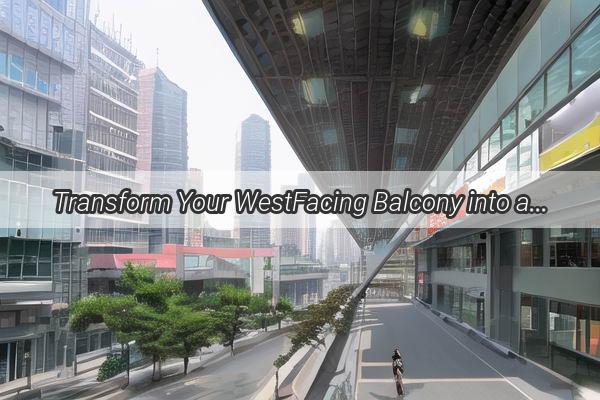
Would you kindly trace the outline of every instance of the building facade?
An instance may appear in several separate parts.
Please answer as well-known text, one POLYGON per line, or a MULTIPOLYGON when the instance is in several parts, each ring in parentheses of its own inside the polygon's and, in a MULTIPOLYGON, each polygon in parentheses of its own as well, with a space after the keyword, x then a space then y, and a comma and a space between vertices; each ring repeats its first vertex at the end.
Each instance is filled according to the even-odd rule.
POLYGON ((600 143, 592 137, 597 134, 600 93, 600 54, 597 45, 600 41, 600 2, 553 1, 543 10, 498 76, 442 161, 439 170, 455 170, 446 186, 454 193, 474 187, 494 189, 501 193, 513 193, 518 190, 533 191, 554 175, 565 193, 567 206, 562 212, 580 210, 584 223, 557 215, 551 224, 545 224, 538 228, 460 228, 460 221, 451 228, 441 227, 430 219, 426 224, 428 236, 417 248, 416 294, 419 298, 436 309, 467 323, 477 331, 509 349, 554 370, 580 384, 597 388, 600 377, 600 237, 597 214, 585 215, 586 206, 577 202, 579 191, 590 191, 589 187, 572 190, 569 171, 598 171, 600 143))
MULTIPOLYGON (((187 114, 187 92, 168 79, 162 70, 157 67, 140 71, 139 78, 139 102, 138 127, 140 135, 137 144, 138 169, 152 172, 150 182, 150 190, 154 192, 168 193, 174 194, 180 183, 173 179, 173 173, 184 174, 188 169, 187 114)), ((170 243, 175 244, 183 244, 185 237, 185 216, 171 215, 167 218, 163 216, 150 217, 150 223, 153 228, 149 232, 149 251, 160 251, 162 244, 170 243), (163 226, 155 230, 154 226, 163 226)))
MULTIPOLYGON (((137 157, 137 142, 139 134, 137 127, 139 86, 138 75, 144 65, 118 39, 102 31, 94 25, 90 23, 89 42, 89 103, 86 149, 87 172, 85 186, 87 191, 97 193, 117 193, 124 187, 130 187, 134 192, 142 186, 136 181, 137 157)), ((147 240, 143 227, 141 216, 120 215, 117 219, 106 216, 98 217, 86 216, 85 242, 88 253, 103 252, 128 252, 147 249, 147 240), (124 217, 130 221, 123 222, 124 217)))
MULTIPOLYGON (((270 127, 267 121, 254 113, 242 122, 241 129, 238 133, 236 143, 235 169, 236 173, 236 187, 242 189, 260 189, 264 193, 271 193, 270 173, 271 169, 271 148, 270 127)), ((244 215, 236 216, 236 235, 240 238, 240 247, 267 247, 271 246, 270 216, 257 213, 253 215, 244 215)))
MULTIPOLYGON (((0 209, 2 225, 0 232, 0 384, 25 377, 30 369, 33 374, 49 371, 72 362, 74 340, 67 328, 69 304, 87 294, 85 263, 80 254, 83 233, 40 213, 44 203, 52 204, 53 179, 62 171, 84 171, 87 112, 88 20, 88 0, 67 1, 7 0, 0 2, 0 144, 0 209), (19 172, 41 171, 45 179, 26 179, 19 172)), ((74 190, 81 190, 81 182, 71 182, 74 190)), ((82 226, 82 221, 73 221, 74 226, 82 226)))

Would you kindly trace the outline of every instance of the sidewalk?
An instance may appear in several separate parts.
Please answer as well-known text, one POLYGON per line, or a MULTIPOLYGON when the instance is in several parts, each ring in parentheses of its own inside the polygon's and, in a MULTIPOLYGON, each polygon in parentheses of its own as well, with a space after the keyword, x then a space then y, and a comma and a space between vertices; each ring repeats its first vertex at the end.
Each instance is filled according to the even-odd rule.
MULTIPOLYGON (((126 373, 122 373, 103 382, 96 381, 98 369, 104 359, 96 359, 97 366, 93 369, 86 365, 87 372, 74 376, 58 377, 59 373, 71 372, 58 369, 50 372, 32 375, 32 390, 22 390, 20 396, 14 391, 18 388, 25 389, 26 378, 13 381, 0 386, 0 400, 10 400, 19 398, 50 399, 75 399, 108 398, 122 392, 121 387, 127 383, 126 373)), ((188 373, 204 366, 210 362, 214 362, 231 357, 229 348, 216 344, 202 350, 200 356, 190 358, 188 366, 188 373)), ((235 353, 242 352, 261 342, 261 338, 274 335, 279 331, 277 325, 267 327, 267 333, 263 330, 247 332, 244 336, 236 340, 234 348, 235 353)), ((153 364, 131 369, 129 388, 138 390, 151 383, 153 364)), ((170 359, 162 364, 161 372, 163 378, 171 377, 183 374, 183 359, 170 359)), ((281 333, 287 332, 292 324, 282 323, 281 333)))

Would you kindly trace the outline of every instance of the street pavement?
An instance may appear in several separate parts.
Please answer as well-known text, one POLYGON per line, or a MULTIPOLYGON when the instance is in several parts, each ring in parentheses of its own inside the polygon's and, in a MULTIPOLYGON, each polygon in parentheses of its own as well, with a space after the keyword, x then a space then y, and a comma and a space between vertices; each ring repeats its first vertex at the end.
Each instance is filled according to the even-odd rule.
POLYGON ((256 345, 252 348, 237 355, 213 362, 195 370, 187 376, 171 380, 167 378, 144 388, 142 394, 128 391, 123 392, 125 398, 140 400, 159 400, 172 399, 183 400, 202 399, 208 400, 217 399, 222 400, 251 399, 253 394, 271 377, 274 372, 273 361, 281 354, 287 351, 292 345, 287 335, 280 335, 256 345))
POLYGON ((404 384, 406 392, 404 398, 413 400, 430 399, 457 399, 464 400, 495 399, 499 400, 520 399, 574 399, 572 387, 554 375, 532 364, 517 358, 510 358, 493 351, 472 339, 460 331, 448 325, 424 307, 406 303, 378 303, 367 300, 360 343, 357 399, 368 399, 385 400, 398 398, 392 374, 391 357, 394 348, 399 348, 405 364, 404 384))

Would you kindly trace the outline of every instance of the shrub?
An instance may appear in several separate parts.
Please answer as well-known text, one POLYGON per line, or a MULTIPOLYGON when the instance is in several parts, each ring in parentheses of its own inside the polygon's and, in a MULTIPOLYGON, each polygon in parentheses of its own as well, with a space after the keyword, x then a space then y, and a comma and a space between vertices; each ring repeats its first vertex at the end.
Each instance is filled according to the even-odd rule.
POLYGON ((109 355, 105 361, 102 364, 99 369, 97 380, 100 382, 104 381, 121 373, 125 371, 127 367, 126 361, 119 355, 109 355))

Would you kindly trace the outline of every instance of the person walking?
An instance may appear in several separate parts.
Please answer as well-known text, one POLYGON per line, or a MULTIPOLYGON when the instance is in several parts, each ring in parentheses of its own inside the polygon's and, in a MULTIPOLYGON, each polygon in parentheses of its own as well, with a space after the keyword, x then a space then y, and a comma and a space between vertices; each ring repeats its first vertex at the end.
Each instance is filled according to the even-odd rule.
POLYGON ((392 366, 393 370, 394 378, 396 385, 397 395, 404 395, 404 389, 402 379, 402 375, 404 372, 404 367, 402 357, 398 349, 396 348, 393 353, 392 358, 392 366))

